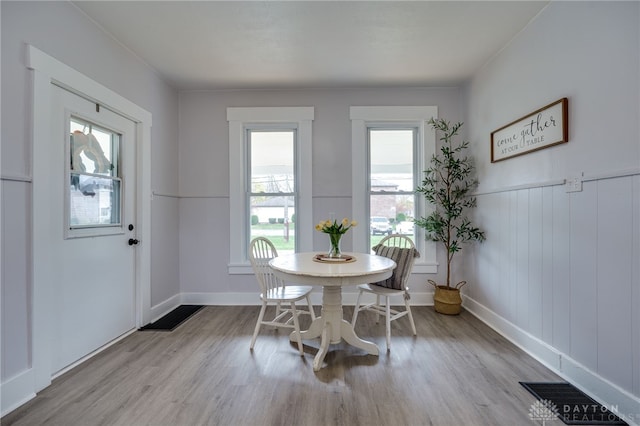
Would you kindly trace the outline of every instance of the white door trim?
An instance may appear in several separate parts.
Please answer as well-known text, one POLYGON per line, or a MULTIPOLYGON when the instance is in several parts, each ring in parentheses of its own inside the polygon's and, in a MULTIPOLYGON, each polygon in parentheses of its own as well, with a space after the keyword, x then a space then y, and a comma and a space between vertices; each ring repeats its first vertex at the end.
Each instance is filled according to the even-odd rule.
POLYGON ((49 246, 52 236, 48 234, 57 224, 52 224, 48 212, 50 205, 46 189, 52 166, 47 155, 52 145, 50 140, 51 92, 53 83, 126 117, 136 123, 137 149, 136 153, 137 169, 136 219, 137 237, 141 242, 136 249, 136 326, 140 327, 150 321, 151 304, 150 275, 150 211, 151 207, 150 136, 152 117, 150 113, 111 90, 34 47, 27 44, 27 68, 33 70, 32 177, 32 279, 33 287, 31 307, 32 321, 32 363, 35 392, 41 390, 50 384, 52 375, 50 330, 52 306, 51 286, 47 283, 52 278, 57 254, 50 251, 49 246))

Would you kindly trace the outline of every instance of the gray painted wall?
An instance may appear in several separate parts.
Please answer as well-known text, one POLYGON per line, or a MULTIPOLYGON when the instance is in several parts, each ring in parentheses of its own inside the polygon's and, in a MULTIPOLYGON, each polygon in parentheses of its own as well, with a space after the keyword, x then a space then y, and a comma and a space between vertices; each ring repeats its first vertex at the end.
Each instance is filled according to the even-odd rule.
POLYGON ((487 242, 466 254, 464 274, 474 280, 468 288, 469 307, 582 387, 600 397, 604 402, 625 405, 623 413, 640 419, 640 213, 640 67, 640 10, 638 2, 553 2, 495 58, 474 76, 466 91, 468 130, 479 166, 478 220, 487 232, 487 242), (569 98, 569 143, 492 164, 490 160, 490 132, 562 97, 569 98), (585 180, 582 192, 566 193, 562 180, 583 173, 585 180))
MULTIPOLYGON (((460 101, 460 88, 414 89, 352 89, 265 91, 206 91, 180 92, 180 195, 184 197, 180 201, 180 251, 181 289, 183 293, 255 293, 257 283, 252 275, 230 275, 226 272, 229 261, 229 213, 229 163, 227 107, 303 106, 315 108, 315 118, 313 122, 313 223, 317 223, 331 212, 341 217, 351 217, 351 183, 352 175, 350 106, 392 105, 438 105, 440 115, 452 120, 462 120, 463 107, 460 101)), ((326 249, 326 237, 313 229, 301 230, 313 234, 315 250, 326 249)), ((425 275, 412 277, 412 291, 427 292, 425 275)), ((350 250, 351 239, 347 233, 344 248, 350 250)), ((229 300, 215 297, 208 299, 213 303, 229 300)))
MULTIPOLYGON (((69 2, 10 2, 2 1, 1 6, 2 78, 1 108, 2 190, 2 358, 1 377, 4 392, 8 389, 4 385, 31 368, 31 246, 31 121, 31 75, 25 64, 25 44, 29 43, 127 98, 153 114, 152 143, 152 187, 154 191, 176 193, 178 186, 178 172, 176 159, 178 155, 178 92, 165 84, 154 71, 100 30, 69 2)), ((152 203, 152 303, 158 303, 179 293, 178 237, 178 199, 154 199, 152 203)), ((2 393, 3 410, 8 391, 2 393)))

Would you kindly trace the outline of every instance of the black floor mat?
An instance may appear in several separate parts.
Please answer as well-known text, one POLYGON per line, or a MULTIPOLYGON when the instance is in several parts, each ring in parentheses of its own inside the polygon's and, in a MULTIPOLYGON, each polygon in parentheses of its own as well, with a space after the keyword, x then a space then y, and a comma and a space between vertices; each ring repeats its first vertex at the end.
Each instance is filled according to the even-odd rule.
POLYGON ((612 425, 629 426, 623 420, 571 384, 566 382, 549 383, 545 382, 520 382, 520 384, 536 397, 540 402, 532 405, 529 415, 534 420, 554 420, 554 412, 560 420, 569 425, 612 425))
POLYGON ((139 329, 142 331, 150 330, 155 331, 171 331, 203 307, 202 305, 181 305, 161 318, 154 322, 146 325, 139 329))

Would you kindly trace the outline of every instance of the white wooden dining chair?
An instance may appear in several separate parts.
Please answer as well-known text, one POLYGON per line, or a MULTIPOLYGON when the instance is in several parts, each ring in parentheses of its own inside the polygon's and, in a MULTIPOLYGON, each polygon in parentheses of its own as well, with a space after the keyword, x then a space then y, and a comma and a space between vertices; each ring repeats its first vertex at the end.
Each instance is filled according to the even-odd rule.
POLYGON ((376 323, 378 323, 380 315, 385 315, 386 337, 387 351, 390 351, 391 322, 408 315, 413 335, 417 334, 416 329, 409 302, 410 296, 407 284, 415 259, 420 256, 412 240, 405 235, 393 234, 382 239, 379 244, 373 247, 375 254, 389 258, 395 261, 397 265, 390 278, 376 283, 362 284, 358 286, 359 291, 352 319, 352 326, 355 326, 360 311, 370 311, 377 314, 376 323), (395 296, 403 296, 405 308, 404 310, 391 309, 390 299, 395 296), (361 305, 361 298, 364 293, 370 293, 376 296, 376 302, 361 305), (380 302, 384 298, 384 305, 380 302))
POLYGON ((260 288, 262 305, 249 349, 253 350, 256 339, 262 325, 293 329, 296 333, 300 355, 304 355, 300 333, 300 329, 298 316, 302 314, 309 314, 313 321, 316 317, 310 299, 310 294, 313 288, 310 286, 288 285, 274 274, 268 262, 278 256, 276 249, 271 241, 263 237, 257 237, 250 242, 249 258, 260 288), (267 305, 275 305, 276 309, 274 319, 264 320, 267 305), (308 309, 298 309, 295 303, 305 298, 308 309))

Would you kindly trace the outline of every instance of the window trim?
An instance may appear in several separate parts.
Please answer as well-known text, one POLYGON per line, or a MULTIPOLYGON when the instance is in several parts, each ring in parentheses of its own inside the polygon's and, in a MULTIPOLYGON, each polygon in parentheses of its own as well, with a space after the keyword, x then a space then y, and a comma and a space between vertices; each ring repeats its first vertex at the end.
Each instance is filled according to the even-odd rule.
POLYGON ((226 109, 229 125, 230 203, 230 260, 228 266, 228 274, 249 274, 253 273, 247 257, 249 228, 247 223, 246 182, 248 178, 247 161, 248 150, 245 140, 246 129, 251 126, 262 124, 293 124, 297 131, 296 169, 298 173, 297 179, 298 205, 296 205, 296 227, 301 232, 296 233, 297 251, 311 251, 313 242, 312 187, 312 122, 314 118, 314 107, 231 107, 226 109))
MULTIPOLYGON (((352 179, 353 190, 352 199, 352 216, 365 225, 353 228, 353 249, 357 252, 367 252, 371 249, 367 245, 369 228, 367 219, 368 211, 368 163, 368 127, 388 123, 418 127, 415 167, 417 171, 425 170, 436 149, 436 132, 428 126, 427 121, 432 117, 436 118, 438 113, 438 106, 351 106, 350 111, 350 118, 352 122, 352 156, 353 160, 352 179)), ((415 234, 414 242, 422 256, 415 261, 413 273, 437 273, 436 242, 426 241, 423 229, 417 228, 415 234)), ((415 210, 416 217, 425 216, 432 208, 427 205, 423 197, 416 197, 415 210)))

